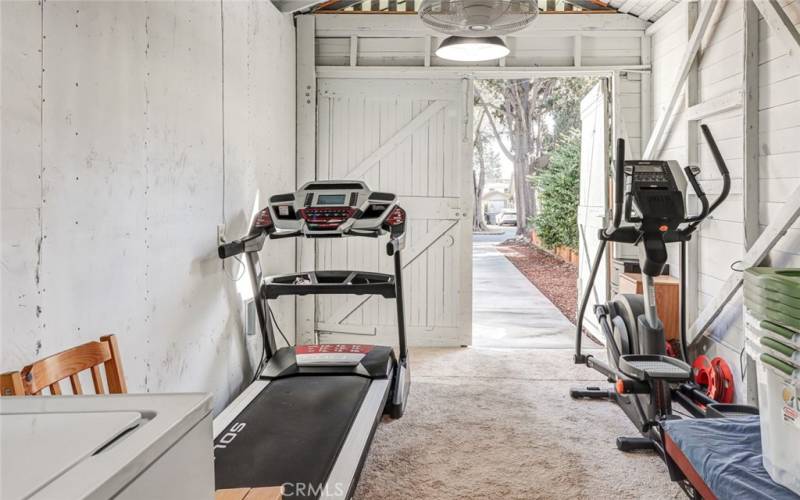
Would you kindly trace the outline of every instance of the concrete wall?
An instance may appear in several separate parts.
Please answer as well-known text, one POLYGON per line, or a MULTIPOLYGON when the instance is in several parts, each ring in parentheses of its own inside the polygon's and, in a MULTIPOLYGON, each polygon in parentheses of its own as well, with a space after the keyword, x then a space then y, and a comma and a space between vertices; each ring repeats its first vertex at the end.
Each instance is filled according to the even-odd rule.
MULTIPOLYGON (((242 270, 234 263, 223 265, 216 256, 217 226, 224 223, 229 239, 244 233, 254 209, 273 193, 294 189, 295 119, 295 38, 291 17, 280 14, 268 1, 223 1, 209 2, 60 2, 2 2, 2 333, 0 370, 18 369, 27 362, 108 333, 118 334, 129 391, 214 391, 217 412, 236 393, 251 370, 242 333, 242 299, 250 294, 246 279, 234 282, 242 270)), ((293 244, 273 243, 265 267, 268 272, 293 269, 293 244)), ((275 313, 284 331, 293 332, 293 303, 280 303, 275 313)))
MULTIPOLYGON (((785 47, 762 18, 760 22, 759 73, 759 148, 760 206, 759 221, 762 228, 772 220, 788 197, 800 183, 800 171, 796 168, 800 157, 800 145, 796 139, 800 134, 800 72, 791 62, 785 47)), ((745 252, 743 205, 743 110, 738 108, 703 119, 711 129, 731 172, 732 184, 730 196, 713 217, 705 222, 698 234, 698 313, 714 297, 745 252)), ((725 2, 724 9, 712 21, 699 53, 699 97, 702 102, 742 89, 744 66, 744 2, 725 2)), ((675 68, 682 58, 689 35, 687 28, 687 3, 683 2, 671 10, 655 24, 652 41, 653 55, 653 124, 663 112, 675 75, 675 68)), ((720 341, 707 343, 701 347, 712 355, 723 355, 737 371, 743 339, 741 293, 727 307, 712 326, 713 335, 720 341)), ((772 264, 778 266, 800 266, 800 224, 795 224, 770 255, 772 264)), ((684 111, 676 116, 671 134, 660 156, 686 163, 688 143, 686 116, 684 111)), ((698 136, 698 156, 703 173, 700 180, 710 197, 720 193, 721 183, 709 151, 702 136, 698 136)), ((795 24, 800 26, 800 2, 783 0, 781 4, 795 24)), ((699 11, 706 5, 701 1, 699 11)))

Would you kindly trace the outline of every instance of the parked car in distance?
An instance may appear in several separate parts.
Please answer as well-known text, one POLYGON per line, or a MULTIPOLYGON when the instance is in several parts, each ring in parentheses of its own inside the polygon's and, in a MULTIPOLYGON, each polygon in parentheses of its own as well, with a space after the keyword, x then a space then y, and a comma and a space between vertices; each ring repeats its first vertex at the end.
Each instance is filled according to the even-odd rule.
POLYGON ((497 223, 502 226, 517 226, 517 215, 515 210, 511 210, 505 209, 497 216, 497 223))

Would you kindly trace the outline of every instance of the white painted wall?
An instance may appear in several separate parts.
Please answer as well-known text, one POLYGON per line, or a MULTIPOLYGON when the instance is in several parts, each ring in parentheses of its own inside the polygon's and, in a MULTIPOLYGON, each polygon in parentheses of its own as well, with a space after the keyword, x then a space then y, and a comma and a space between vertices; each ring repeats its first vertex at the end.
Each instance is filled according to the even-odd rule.
MULTIPOLYGON (((800 71, 792 64, 781 41, 771 34, 768 26, 762 18, 760 24, 759 76, 760 80, 759 114, 760 136, 760 223, 762 228, 771 221, 791 193, 800 183, 800 172, 797 168, 800 155, 800 71)), ((713 298, 731 272, 731 268, 744 254, 743 193, 743 113, 740 108, 708 117, 703 122, 710 126, 731 173, 732 185, 730 197, 701 228, 698 235, 699 247, 698 277, 699 289, 698 312, 713 298)), ((724 10, 714 19, 704 40, 699 57, 699 90, 701 103, 742 88, 744 52, 744 25, 743 2, 725 2, 724 10)), ((687 38, 687 9, 685 1, 671 10, 655 24, 652 41, 654 109, 652 123, 663 113, 674 77, 674 69, 685 51, 687 38)), ((713 333, 724 343, 708 343, 702 347, 714 355, 723 355, 731 364, 738 365, 743 337, 740 296, 731 302, 712 326, 713 333)), ((774 266, 800 266, 800 224, 795 224, 770 255, 774 266)), ((688 142, 685 111, 676 117, 675 124, 660 157, 675 159, 686 165, 688 142)), ((699 135, 698 156, 703 173, 700 179, 709 196, 717 196, 722 186, 710 153, 703 139, 699 135)), ((796 25, 800 25, 800 1, 780 1, 796 25)))
POLYGON ((621 120, 617 128, 619 136, 626 138, 626 157, 633 158, 640 158, 642 149, 642 101, 641 90, 642 74, 635 72, 622 72, 619 77, 619 91, 613 97, 617 102, 621 120))
MULTIPOLYGON (((226 224, 229 239, 244 233, 254 208, 271 194, 294 189, 295 119, 295 42, 292 18, 279 13, 269 1, 226 1, 220 2, 46 2, 2 2, 2 332, 0 370, 16 369, 35 359, 108 333, 118 334, 129 391, 214 391, 217 412, 237 392, 250 369, 242 333, 240 290, 249 295, 246 279, 237 284, 229 278, 240 270, 224 269, 216 254, 217 224, 226 224)), ((264 263, 267 272, 293 269, 293 243, 275 243, 264 263)), ((293 332, 293 302, 279 303, 276 314, 284 331, 293 332)))
MULTIPOLYGON (((797 139, 800 135, 800 71, 791 61, 784 44, 772 34, 762 17, 759 24, 760 34, 759 68, 760 90, 759 121, 760 131, 760 213, 759 218, 762 229, 777 215, 784 201, 800 184, 800 143, 797 139)), ((772 265, 784 267, 800 267, 800 222, 796 222, 770 255, 772 265)), ((800 29, 800 0, 782 0, 781 4, 796 28, 800 29)))
MULTIPOLYGON (((687 26, 686 6, 682 4, 668 11, 655 25, 657 29, 653 35, 651 43, 652 59, 652 103, 654 111, 651 115, 651 129, 663 113, 669 102, 671 88, 676 77, 675 70, 678 66, 685 51, 689 34, 687 26)), ((687 157, 686 150, 687 144, 685 127, 676 126, 671 129, 661 154, 661 158, 677 159, 682 165, 686 165, 687 157)), ((678 115, 675 121, 676 125, 685 122, 682 115, 678 115)))
MULTIPOLYGON (((732 271, 731 267, 745 254, 743 214, 743 111, 739 108, 715 115, 703 120, 711 129, 730 172, 731 180, 731 191, 728 198, 711 219, 707 220, 698 234, 698 311, 705 308, 732 271)), ((699 64, 699 103, 742 88, 744 49, 744 16, 743 2, 726 2, 719 18, 708 27, 710 31, 701 48, 699 64)), ((733 300, 714 325, 715 335, 724 340, 724 344, 706 344, 703 348, 708 349, 710 354, 723 356, 734 365, 734 370, 739 373, 739 349, 743 341, 741 300, 733 300)), ((705 140, 700 136, 698 140, 698 157, 703 171, 701 179, 709 196, 717 196, 721 189, 721 181, 705 140)), ((742 383, 737 388, 741 395, 742 383)))

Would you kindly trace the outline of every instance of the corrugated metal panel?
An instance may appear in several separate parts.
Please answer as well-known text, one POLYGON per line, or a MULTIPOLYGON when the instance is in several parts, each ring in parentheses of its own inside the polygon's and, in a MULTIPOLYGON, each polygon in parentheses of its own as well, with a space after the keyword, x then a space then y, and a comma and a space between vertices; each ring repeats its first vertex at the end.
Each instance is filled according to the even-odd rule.
MULTIPOLYGON (((415 13, 422 0, 330 0, 319 4, 313 10, 317 13, 372 13, 376 12, 389 13, 415 13)), ((604 2, 600 0, 537 0, 540 12, 545 14, 570 12, 595 13, 614 13, 613 9, 604 2)))

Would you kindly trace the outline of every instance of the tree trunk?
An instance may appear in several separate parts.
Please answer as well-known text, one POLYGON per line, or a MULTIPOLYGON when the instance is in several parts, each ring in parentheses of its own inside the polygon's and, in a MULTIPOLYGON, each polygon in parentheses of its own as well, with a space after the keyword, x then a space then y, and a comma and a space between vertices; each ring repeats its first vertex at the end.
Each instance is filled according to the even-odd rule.
POLYGON ((473 231, 488 231, 485 221, 485 216, 482 201, 482 196, 485 185, 485 167, 483 145, 479 141, 476 145, 478 150, 479 166, 479 170, 477 180, 473 170, 474 209, 473 214, 473 231))
POLYGON ((527 168, 526 161, 522 155, 518 155, 514 165, 514 176, 517 226, 517 235, 525 235, 528 215, 528 207, 526 187, 526 172, 527 168))
POLYGON ((531 186, 527 179, 529 172, 528 155, 527 153, 529 145, 527 134, 521 132, 517 137, 515 143, 517 147, 515 158, 514 171, 517 224, 517 235, 526 236, 528 221, 529 217, 533 215, 531 201, 532 199, 531 186))

